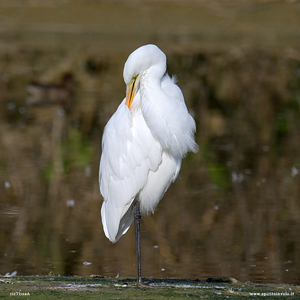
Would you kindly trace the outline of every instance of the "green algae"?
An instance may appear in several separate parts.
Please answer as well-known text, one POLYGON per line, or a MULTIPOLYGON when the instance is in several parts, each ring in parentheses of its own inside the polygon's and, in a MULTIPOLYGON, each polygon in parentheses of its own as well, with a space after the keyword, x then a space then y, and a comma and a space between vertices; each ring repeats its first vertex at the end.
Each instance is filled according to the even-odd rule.
POLYGON ((6 299, 10 297, 21 297, 21 299, 84 299, 134 299, 138 298, 147 299, 180 299, 184 298, 197 299, 219 299, 223 298, 238 299, 262 299, 266 297, 270 299, 295 299, 300 298, 300 286, 296 286, 283 284, 253 284, 249 282, 243 283, 231 278, 209 279, 205 281, 194 280, 166 279, 144 279, 145 286, 138 288, 135 279, 131 278, 123 278, 83 277, 73 276, 69 277, 55 276, 22 276, 18 277, 0 277, 0 299, 6 299))

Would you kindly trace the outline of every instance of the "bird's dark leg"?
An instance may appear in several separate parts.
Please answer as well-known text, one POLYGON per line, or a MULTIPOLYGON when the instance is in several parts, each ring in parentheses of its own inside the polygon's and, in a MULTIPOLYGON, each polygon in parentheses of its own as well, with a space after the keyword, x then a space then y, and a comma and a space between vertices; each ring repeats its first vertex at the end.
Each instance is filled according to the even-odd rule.
POLYGON ((140 239, 140 222, 141 218, 140 207, 140 203, 138 199, 137 200, 135 204, 134 211, 135 233, 136 233, 136 244, 137 262, 138 270, 137 285, 140 286, 142 285, 141 268, 141 258, 140 239))

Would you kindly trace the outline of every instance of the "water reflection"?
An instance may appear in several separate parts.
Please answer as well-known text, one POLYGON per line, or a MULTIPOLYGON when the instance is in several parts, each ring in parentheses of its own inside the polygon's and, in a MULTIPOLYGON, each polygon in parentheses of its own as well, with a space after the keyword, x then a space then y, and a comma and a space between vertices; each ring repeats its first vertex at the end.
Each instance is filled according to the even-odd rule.
MULTIPOLYGON (((231 276, 243 281, 300 283, 299 258, 300 207, 299 203, 300 137, 299 97, 300 93, 299 61, 285 56, 255 50, 241 51, 237 54, 229 52, 176 53, 168 53, 170 73, 176 73, 190 109, 197 122, 197 142, 200 147, 199 153, 190 155, 184 160, 180 177, 170 188, 156 210, 156 214, 142 218, 142 256, 143 276, 203 279, 210 277, 231 276)), ((106 68, 91 68, 91 62, 100 61, 98 54, 79 52, 70 57, 68 53, 42 53, 24 69, 22 75, 14 76, 14 69, 22 60, 17 53, 12 53, 10 62, 3 71, 1 85, 0 164, 1 224, 0 247, 0 274, 17 271, 19 275, 44 274, 79 275, 136 276, 134 232, 133 228, 114 245, 104 237, 100 217, 101 201, 98 184, 98 168, 101 149, 101 137, 104 126, 124 95, 123 78, 115 79, 115 74, 122 74, 123 56, 110 56, 106 68), (26 84, 32 79, 39 79, 55 85, 66 71, 73 73, 76 80, 72 109, 67 110, 59 103, 35 106, 26 103, 26 84), (41 62, 51 68, 51 72, 33 72, 41 62), (59 63, 65 59, 75 62, 62 69, 59 63)))

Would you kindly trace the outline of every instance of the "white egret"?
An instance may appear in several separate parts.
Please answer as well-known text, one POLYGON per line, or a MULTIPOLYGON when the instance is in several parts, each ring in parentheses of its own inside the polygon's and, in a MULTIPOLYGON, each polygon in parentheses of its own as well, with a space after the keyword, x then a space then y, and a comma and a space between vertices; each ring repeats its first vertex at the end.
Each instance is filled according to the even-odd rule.
POLYGON ((175 84, 175 80, 166 74, 166 56, 156 45, 145 45, 134 51, 128 58, 124 67, 123 77, 127 87, 126 96, 105 127, 102 140, 102 154, 100 162, 99 178, 100 190, 104 200, 102 206, 101 213, 104 232, 107 238, 114 243, 127 231, 134 220, 136 229, 137 260, 138 266, 138 285, 142 283, 140 259, 140 225, 141 213, 152 213, 172 182, 176 179, 180 169, 182 159, 188 151, 197 152, 198 147, 194 140, 195 126, 195 121, 189 113, 185 104, 183 95, 179 87, 175 84))

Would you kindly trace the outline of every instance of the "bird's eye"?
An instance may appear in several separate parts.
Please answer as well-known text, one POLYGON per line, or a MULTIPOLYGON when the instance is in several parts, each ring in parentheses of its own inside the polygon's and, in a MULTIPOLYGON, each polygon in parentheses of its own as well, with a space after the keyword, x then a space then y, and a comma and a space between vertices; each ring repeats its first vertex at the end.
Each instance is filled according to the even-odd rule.
POLYGON ((138 75, 133 75, 132 79, 131 80, 132 83, 134 87, 135 91, 137 91, 139 89, 140 85, 140 84, 139 80, 137 80, 139 75, 137 74, 138 75))
POLYGON ((137 79, 138 75, 133 75, 131 81, 133 82, 137 79))

